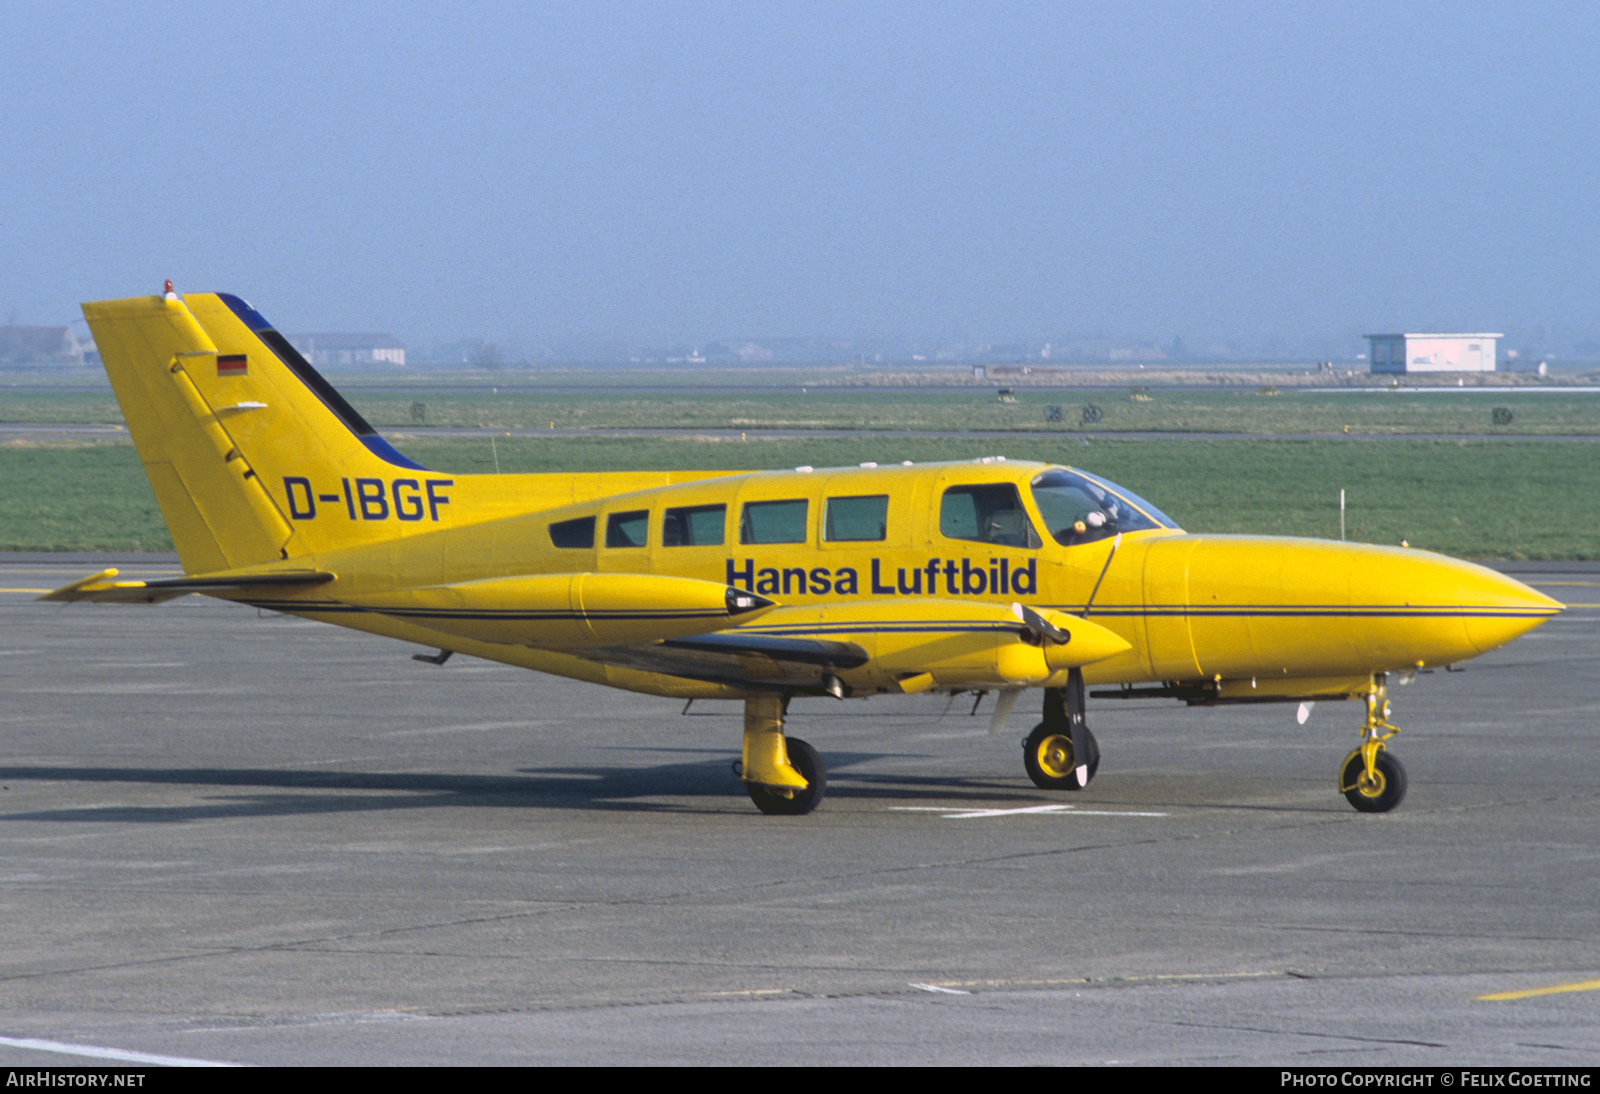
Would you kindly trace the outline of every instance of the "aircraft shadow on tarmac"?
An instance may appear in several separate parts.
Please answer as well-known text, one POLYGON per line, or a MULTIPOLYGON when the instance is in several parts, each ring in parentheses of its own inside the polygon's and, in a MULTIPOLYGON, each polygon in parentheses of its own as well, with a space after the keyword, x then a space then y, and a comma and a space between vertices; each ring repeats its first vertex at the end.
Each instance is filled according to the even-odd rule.
MULTIPOLYGON (((752 812, 727 750, 673 749, 680 752, 716 752, 716 758, 627 768, 579 766, 524 769, 516 775, 429 774, 216 767, 185 768, 14 766, 0 768, 0 785, 36 781, 86 784, 119 783, 240 791, 209 796, 191 804, 154 805, 112 804, 0 813, 0 821, 179 823, 227 818, 445 807, 546 808, 616 811, 693 812, 705 810, 715 800, 714 811, 752 812)), ((1039 802, 1039 791, 1014 783, 967 776, 848 775, 848 767, 878 758, 879 753, 829 753, 831 798, 866 798, 898 801, 935 799, 943 805, 962 800, 1039 802)))

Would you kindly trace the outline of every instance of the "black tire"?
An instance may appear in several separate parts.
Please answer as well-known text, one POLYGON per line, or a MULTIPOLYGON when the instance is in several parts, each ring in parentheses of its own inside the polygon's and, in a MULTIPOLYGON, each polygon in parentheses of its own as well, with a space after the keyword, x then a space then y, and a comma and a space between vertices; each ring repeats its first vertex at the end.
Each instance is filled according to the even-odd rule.
POLYGON ((762 813, 770 815, 803 815, 812 812, 824 799, 827 782, 825 765, 816 750, 805 741, 788 736, 785 742, 789 762, 810 784, 805 790, 795 791, 792 796, 786 796, 771 789, 752 783, 747 783, 746 787, 751 800, 762 813))
MULTIPOLYGON (((1070 737, 1060 729, 1047 728, 1046 723, 1040 723, 1024 742, 1024 764, 1031 781, 1039 788, 1049 790, 1082 790, 1077 781, 1070 737)), ((1086 743, 1088 780, 1092 782, 1098 768, 1100 751, 1093 733, 1085 727, 1083 733, 1086 743)))
POLYGON ((1346 760, 1341 770, 1340 786, 1349 802, 1356 810, 1367 813, 1380 813, 1392 810, 1404 799, 1408 785, 1406 773, 1401 763, 1386 751, 1379 751, 1375 759, 1376 781, 1363 786, 1365 771, 1360 749, 1356 749, 1346 760))

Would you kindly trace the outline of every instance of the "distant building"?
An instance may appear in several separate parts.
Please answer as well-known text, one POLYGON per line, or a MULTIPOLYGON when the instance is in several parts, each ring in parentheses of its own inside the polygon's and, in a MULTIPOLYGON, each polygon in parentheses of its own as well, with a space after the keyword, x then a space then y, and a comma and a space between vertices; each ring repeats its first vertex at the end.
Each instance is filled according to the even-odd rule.
POLYGON ((358 367, 373 365, 388 365, 403 367, 406 362, 406 352, 404 344, 392 335, 369 333, 309 333, 289 336, 290 343, 314 366, 358 367))
POLYGON ((6 325, 0 327, 0 366, 59 364, 83 366, 85 350, 92 350, 92 344, 81 343, 71 328, 66 326, 48 327, 6 325))
POLYGON ((1496 341, 1504 335, 1497 333, 1404 333, 1400 334, 1370 334, 1366 336, 1371 346, 1370 371, 1375 374, 1404 374, 1410 372, 1493 372, 1496 367, 1496 341))
POLYGON ((1163 350, 1154 344, 1146 342, 1130 346, 1124 346, 1112 347, 1109 352, 1109 359, 1114 362, 1150 362, 1166 360, 1167 356, 1163 350))

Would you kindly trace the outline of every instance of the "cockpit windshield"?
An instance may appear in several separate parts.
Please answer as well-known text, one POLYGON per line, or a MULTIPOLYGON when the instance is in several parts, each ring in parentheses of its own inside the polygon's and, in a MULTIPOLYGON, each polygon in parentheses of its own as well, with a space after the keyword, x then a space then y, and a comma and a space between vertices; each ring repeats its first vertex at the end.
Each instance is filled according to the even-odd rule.
POLYGON ((1050 533, 1059 544, 1072 545, 1091 542, 1125 532, 1161 528, 1177 529, 1177 525, 1157 508, 1123 488, 1086 473, 1062 468, 1051 468, 1035 477, 1030 484, 1034 499, 1050 533))

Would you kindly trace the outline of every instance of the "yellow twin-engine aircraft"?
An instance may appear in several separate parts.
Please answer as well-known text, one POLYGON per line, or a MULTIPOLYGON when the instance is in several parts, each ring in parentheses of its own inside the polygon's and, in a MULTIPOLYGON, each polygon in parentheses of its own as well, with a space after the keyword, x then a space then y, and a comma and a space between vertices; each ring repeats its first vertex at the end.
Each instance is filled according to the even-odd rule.
POLYGON ((84 311, 187 576, 128 583, 110 569, 47 595, 46 600, 156 602, 194 591, 437 648, 436 663, 455 651, 604 685, 675 698, 742 699, 745 708, 741 777, 763 813, 807 814, 823 799, 827 774, 815 750, 782 728, 792 696, 996 691, 995 729, 1024 689, 1043 689, 1043 719, 1024 742, 1025 770, 1040 788, 1083 788, 1098 767, 1098 746, 1085 721, 1085 697, 1171 697, 1191 704, 1363 699, 1360 744, 1339 767, 1339 788, 1359 811, 1389 811, 1403 798, 1406 775, 1388 751, 1388 676, 1461 661, 1505 644, 1561 610, 1560 604, 1496 572, 1422 551, 1307 540, 1190 535, 1137 495, 1077 469, 996 458, 960 463, 755 472, 627 472, 475 476, 432 473, 393 450, 257 311, 230 295, 162 295, 84 305, 84 311))

